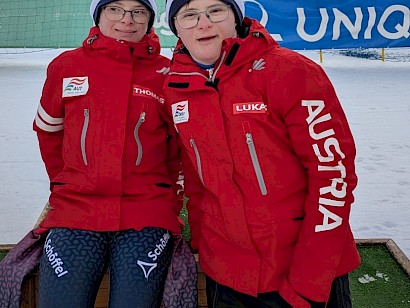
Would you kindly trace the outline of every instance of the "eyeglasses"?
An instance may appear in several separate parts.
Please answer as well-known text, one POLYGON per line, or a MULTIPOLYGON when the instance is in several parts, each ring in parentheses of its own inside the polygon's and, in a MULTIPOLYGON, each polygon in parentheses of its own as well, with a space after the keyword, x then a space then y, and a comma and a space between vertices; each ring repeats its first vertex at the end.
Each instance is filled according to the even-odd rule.
POLYGON ((200 15, 204 13, 207 18, 213 23, 221 22, 227 19, 229 15, 229 5, 215 5, 208 8, 207 10, 203 11, 188 10, 180 13, 174 17, 178 24, 182 29, 189 29, 194 27, 199 23, 200 15))
POLYGON ((123 8, 115 6, 105 6, 104 8, 103 6, 105 17, 109 20, 114 21, 118 21, 122 20, 127 12, 129 12, 134 22, 142 24, 148 23, 150 19, 151 15, 150 11, 145 9, 125 10, 123 8))

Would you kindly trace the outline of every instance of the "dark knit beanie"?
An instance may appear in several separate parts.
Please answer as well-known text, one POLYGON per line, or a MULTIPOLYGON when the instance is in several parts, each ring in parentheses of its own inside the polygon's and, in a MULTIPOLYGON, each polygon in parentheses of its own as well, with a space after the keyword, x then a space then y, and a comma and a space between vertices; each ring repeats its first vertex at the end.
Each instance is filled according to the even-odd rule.
MULTIPOLYGON (((90 14, 94 22, 94 24, 98 26, 99 18, 101 13, 102 7, 118 0, 92 0, 90 7, 90 14)), ((154 0, 138 0, 138 2, 142 3, 151 12, 151 16, 148 24, 148 28, 147 33, 150 32, 151 29, 153 25, 157 12, 157 8, 156 4, 154 0)))
MULTIPOLYGON (((166 0, 166 16, 168 23, 169 27, 174 34, 177 35, 177 32, 175 26, 175 22, 174 18, 177 13, 182 7, 190 2, 190 0, 166 0)), ((223 2, 231 6, 235 14, 236 22, 240 25, 245 15, 244 12, 245 11, 244 4, 242 0, 220 0, 223 2)))

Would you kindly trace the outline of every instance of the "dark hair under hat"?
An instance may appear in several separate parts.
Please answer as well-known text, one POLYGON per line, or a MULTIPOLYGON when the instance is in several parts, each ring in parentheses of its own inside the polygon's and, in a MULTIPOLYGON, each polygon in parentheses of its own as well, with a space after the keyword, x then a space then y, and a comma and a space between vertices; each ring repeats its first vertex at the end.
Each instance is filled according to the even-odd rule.
MULTIPOLYGON (((92 0, 90 7, 90 14, 94 22, 94 24, 98 26, 98 24, 102 8, 104 6, 110 3, 117 1, 118 0, 92 0)), ((148 10, 150 10, 151 14, 150 21, 149 19, 147 34, 151 29, 153 25, 157 12, 157 7, 155 1, 156 0, 136 0, 139 2, 145 6, 146 6, 148 10)))
MULTIPOLYGON (((174 16, 175 16, 182 6, 188 4, 192 0, 166 0, 166 14, 168 22, 169 27, 176 36, 177 32, 175 26, 174 16)), ((244 17, 244 4, 242 0, 220 0, 229 5, 230 5, 233 10, 235 15, 236 21, 240 26, 244 17)))

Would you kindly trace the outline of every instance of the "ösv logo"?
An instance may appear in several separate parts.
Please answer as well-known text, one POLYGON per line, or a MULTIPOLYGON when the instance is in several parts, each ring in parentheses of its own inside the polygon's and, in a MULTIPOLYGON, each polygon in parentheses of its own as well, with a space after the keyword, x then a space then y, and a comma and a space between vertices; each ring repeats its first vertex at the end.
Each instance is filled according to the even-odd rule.
POLYGON ((88 76, 84 76, 86 77, 74 77, 64 78, 63 81, 63 85, 62 89, 63 89, 62 97, 69 97, 85 95, 88 91, 89 86, 88 81, 88 76))
POLYGON ((184 122, 188 122, 189 118, 188 100, 184 101, 183 101, 172 104, 172 112, 174 123, 175 124, 183 123, 184 122))

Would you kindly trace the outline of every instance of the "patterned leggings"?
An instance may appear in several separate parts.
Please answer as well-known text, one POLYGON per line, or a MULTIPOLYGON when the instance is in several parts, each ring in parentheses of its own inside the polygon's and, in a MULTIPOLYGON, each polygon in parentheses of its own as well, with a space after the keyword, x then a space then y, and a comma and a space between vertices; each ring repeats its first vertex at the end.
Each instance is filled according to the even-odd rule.
POLYGON ((109 308, 146 307, 160 307, 164 285, 172 255, 172 237, 168 231, 158 228, 146 228, 140 231, 131 230, 115 232, 97 232, 60 228, 50 229, 50 231, 45 242, 43 254, 40 262, 39 279, 39 308, 88 308, 94 307, 96 296, 102 279, 108 267, 110 274, 110 289, 109 308))

